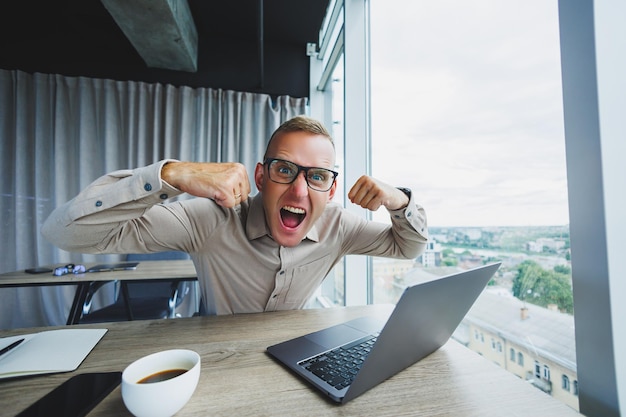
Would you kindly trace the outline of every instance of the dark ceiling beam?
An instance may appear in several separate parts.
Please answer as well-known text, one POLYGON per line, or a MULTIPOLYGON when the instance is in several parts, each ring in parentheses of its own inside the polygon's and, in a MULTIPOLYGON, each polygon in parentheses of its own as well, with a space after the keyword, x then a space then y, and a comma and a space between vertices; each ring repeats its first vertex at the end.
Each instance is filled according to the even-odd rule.
POLYGON ((258 49, 259 71, 259 88, 263 89, 265 85, 265 76, 264 69, 265 65, 264 38, 264 4, 263 0, 258 0, 258 49))
POLYGON ((197 72, 198 40, 198 35, 187 0, 100 0, 117 24, 145 62, 148 67, 191 72, 197 72))

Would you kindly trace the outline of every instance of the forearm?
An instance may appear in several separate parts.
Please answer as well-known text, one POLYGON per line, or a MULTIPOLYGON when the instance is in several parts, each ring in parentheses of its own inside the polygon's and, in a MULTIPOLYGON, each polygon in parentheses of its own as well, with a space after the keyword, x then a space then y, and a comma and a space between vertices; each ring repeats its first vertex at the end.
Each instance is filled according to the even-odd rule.
POLYGON ((415 198, 411 197, 406 207, 396 210, 389 211, 392 225, 378 222, 367 221, 359 217, 345 216, 343 230, 345 237, 345 253, 396 258, 413 259, 425 250, 428 239, 427 219, 424 208, 414 202, 415 198))
POLYGON ((425 250, 428 239, 427 217, 423 207, 415 203, 411 197, 406 207, 390 212, 392 224, 391 231, 395 244, 400 248, 403 257, 408 259, 416 257, 425 250))
POLYGON ((229 208, 241 203, 247 199, 251 190, 246 169, 242 163, 228 162, 217 163, 207 162, 191 162, 169 161, 162 167, 161 174, 163 180, 180 191, 196 196, 214 200, 218 205, 229 208))

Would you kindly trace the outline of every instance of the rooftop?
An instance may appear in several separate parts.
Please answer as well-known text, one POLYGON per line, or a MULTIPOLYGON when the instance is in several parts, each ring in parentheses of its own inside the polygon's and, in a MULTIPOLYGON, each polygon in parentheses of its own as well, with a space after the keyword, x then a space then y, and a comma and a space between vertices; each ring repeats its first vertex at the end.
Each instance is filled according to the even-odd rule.
POLYGON ((466 316, 467 321, 499 335, 503 338, 524 347, 530 351, 574 371, 576 371, 575 329, 573 316, 521 301, 504 291, 500 291, 496 288, 489 288, 482 293, 466 316), (521 309, 525 307, 528 309, 526 318, 522 319, 521 309))
MULTIPOLYGON (((571 370, 576 372, 575 326, 573 316, 529 303, 526 303, 511 295, 509 291, 503 288, 489 286, 479 297, 466 316, 465 321, 474 324, 524 348, 571 370), (522 321, 521 308, 527 307, 527 317, 522 321)), ((433 268, 416 268, 408 272, 404 278, 404 285, 411 285, 436 279, 441 276, 461 271, 459 267, 437 267, 433 268)))

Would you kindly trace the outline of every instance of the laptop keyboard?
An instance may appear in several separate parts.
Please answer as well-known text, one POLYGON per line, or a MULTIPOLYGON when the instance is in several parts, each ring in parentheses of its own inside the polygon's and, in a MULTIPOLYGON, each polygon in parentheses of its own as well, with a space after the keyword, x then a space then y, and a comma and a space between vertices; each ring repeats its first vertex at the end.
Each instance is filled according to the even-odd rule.
POLYGON ((373 334, 349 343, 332 350, 323 353, 299 363, 303 367, 338 390, 348 387, 352 382, 377 339, 378 334, 373 334))

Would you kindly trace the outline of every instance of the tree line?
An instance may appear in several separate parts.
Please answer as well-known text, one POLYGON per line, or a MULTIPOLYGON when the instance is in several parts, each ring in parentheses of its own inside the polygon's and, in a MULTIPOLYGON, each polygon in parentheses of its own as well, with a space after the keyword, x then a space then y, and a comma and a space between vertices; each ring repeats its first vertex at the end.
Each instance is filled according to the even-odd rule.
POLYGON ((537 263, 531 260, 526 260, 518 265, 517 270, 518 274, 513 281, 513 285, 512 289, 513 295, 521 300, 540 306, 546 307, 551 304, 557 305, 558 309, 562 312, 570 314, 574 313, 571 274, 571 269, 567 266, 555 266, 553 270, 545 270, 537 263))

